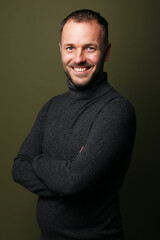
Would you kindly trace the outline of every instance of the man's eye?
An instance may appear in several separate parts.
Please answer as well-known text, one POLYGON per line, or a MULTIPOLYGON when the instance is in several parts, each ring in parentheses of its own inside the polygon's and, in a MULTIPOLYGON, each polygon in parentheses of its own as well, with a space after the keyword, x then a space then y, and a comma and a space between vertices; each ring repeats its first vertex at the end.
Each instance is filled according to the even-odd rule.
POLYGON ((73 47, 69 46, 71 47, 67 47, 68 52, 69 51, 72 51, 73 49, 73 47))
POLYGON ((96 48, 89 46, 91 47, 87 47, 87 50, 90 51, 94 51, 95 49, 96 48))

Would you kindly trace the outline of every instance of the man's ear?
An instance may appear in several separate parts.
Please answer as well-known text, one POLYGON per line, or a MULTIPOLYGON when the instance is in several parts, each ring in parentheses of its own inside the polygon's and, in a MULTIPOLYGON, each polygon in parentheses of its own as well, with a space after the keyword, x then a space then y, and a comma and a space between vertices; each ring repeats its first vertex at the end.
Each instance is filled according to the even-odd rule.
POLYGON ((61 43, 59 41, 59 47, 61 53, 61 43))
POLYGON ((108 46, 106 50, 105 61, 109 61, 108 60, 110 54, 111 48, 111 43, 108 43, 108 46))

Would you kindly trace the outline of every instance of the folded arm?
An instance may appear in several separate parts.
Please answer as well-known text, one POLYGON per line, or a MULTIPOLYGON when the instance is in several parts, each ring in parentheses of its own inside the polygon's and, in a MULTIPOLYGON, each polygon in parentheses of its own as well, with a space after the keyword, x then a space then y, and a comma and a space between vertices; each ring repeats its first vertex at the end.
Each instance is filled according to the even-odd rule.
POLYGON ((39 114, 35 122, 33 127, 30 132, 28 136, 23 143, 14 161, 12 172, 13 179, 18 183, 19 183, 30 191, 42 196, 54 196, 53 192, 50 190, 48 188, 45 184, 37 175, 33 169, 32 164, 32 160, 35 156, 40 155, 42 154, 42 150, 43 128, 43 124, 45 121, 46 116, 49 103, 47 103, 42 109, 39 114))
POLYGON ((133 146, 135 134, 135 116, 133 108, 127 102, 115 102, 109 104, 101 110, 94 122, 84 146, 79 152, 75 158, 68 161, 64 161, 54 159, 47 153, 43 155, 35 156, 32 161, 32 165, 35 173, 50 190, 57 195, 62 195, 60 194, 69 195, 76 194, 86 190, 90 187, 103 175, 111 175, 116 169, 123 175, 124 175, 128 167, 133 146))

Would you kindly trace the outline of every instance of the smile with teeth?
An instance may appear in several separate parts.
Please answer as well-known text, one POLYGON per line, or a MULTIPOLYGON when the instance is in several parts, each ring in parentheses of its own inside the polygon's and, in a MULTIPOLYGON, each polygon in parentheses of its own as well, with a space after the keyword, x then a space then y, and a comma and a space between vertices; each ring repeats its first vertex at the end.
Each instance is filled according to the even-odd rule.
POLYGON ((91 68, 89 67, 73 67, 73 69, 77 72, 83 72, 91 68))

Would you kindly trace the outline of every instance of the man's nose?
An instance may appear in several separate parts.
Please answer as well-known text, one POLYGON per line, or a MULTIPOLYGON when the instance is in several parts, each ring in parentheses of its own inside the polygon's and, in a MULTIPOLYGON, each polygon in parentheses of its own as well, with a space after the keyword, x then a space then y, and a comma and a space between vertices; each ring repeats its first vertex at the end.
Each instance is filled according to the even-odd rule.
POLYGON ((85 55, 83 51, 84 50, 78 49, 77 50, 75 56, 75 63, 78 64, 82 62, 85 62, 86 58, 85 60, 85 55))

